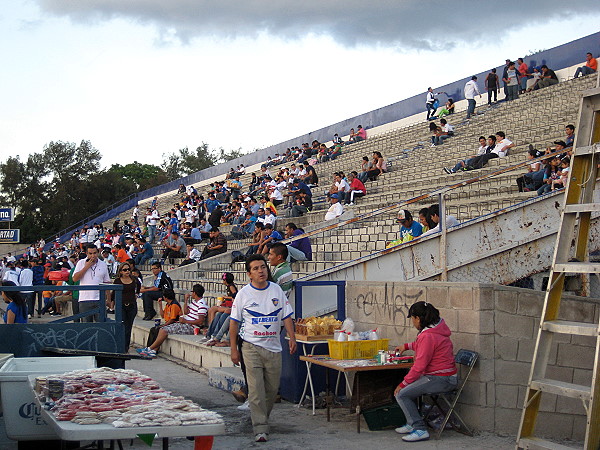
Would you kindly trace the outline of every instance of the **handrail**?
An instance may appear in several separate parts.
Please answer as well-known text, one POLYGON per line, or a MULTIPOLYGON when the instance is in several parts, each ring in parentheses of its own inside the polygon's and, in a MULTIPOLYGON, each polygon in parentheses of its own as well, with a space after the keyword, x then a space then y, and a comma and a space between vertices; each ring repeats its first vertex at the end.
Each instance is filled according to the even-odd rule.
POLYGON ((356 222, 371 218, 384 213, 392 211, 397 208, 415 203, 426 199, 432 197, 441 195, 453 190, 505 173, 524 167, 536 162, 540 162, 550 157, 557 156, 564 153, 564 151, 557 151, 529 160, 524 161, 489 173, 466 180, 461 181, 450 185, 410 199, 401 201, 340 222, 316 229, 294 237, 281 241, 287 244, 304 238, 309 237, 349 225, 356 222))

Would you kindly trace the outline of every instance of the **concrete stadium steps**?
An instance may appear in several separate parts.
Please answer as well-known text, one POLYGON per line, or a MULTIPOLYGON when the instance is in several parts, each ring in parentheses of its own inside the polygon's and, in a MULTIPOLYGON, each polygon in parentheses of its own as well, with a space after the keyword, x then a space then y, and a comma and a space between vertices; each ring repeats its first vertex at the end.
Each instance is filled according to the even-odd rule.
MULTIPOLYGON (((228 347, 209 347, 200 343, 201 335, 170 335, 162 344, 159 352, 181 360, 200 368, 217 367, 233 367, 230 357, 230 351, 228 347)), ((143 321, 136 318, 132 331, 132 342, 145 348, 148 337, 150 328, 154 327, 154 321, 143 321)))
MULTIPOLYGON (((391 171, 379 177, 377 181, 367 183, 368 195, 358 200, 352 211, 358 215, 476 176, 480 176, 524 160, 528 142, 539 148, 564 135, 564 124, 576 122, 580 91, 593 85, 593 80, 585 78, 564 83, 533 93, 513 102, 500 104, 491 108, 483 105, 477 109, 478 114, 468 123, 463 123, 464 111, 450 117, 449 121, 456 126, 456 135, 439 148, 429 148, 429 136, 426 122, 416 123, 408 127, 369 137, 366 141, 345 147, 343 155, 335 160, 315 166, 320 178, 320 186, 314 189, 315 200, 322 199, 330 184, 330 174, 337 170, 349 171, 356 168, 363 155, 370 155, 373 150, 380 150, 386 158, 396 158, 391 171), (442 168, 472 155, 476 149, 479 134, 488 134, 503 129, 517 145, 508 157, 493 160, 483 169, 450 175, 443 173, 442 168), (406 153, 402 150, 423 142, 424 147, 406 153)), ((398 227, 395 223, 395 212, 390 212, 312 238, 315 255, 313 265, 323 263, 347 261, 385 247, 386 242, 397 238, 398 227)), ((518 193, 514 180, 523 169, 458 189, 448 195, 447 212, 465 220, 514 204, 531 197, 532 193, 518 193)), ((313 226, 322 223, 327 203, 315 203, 314 211, 300 218, 280 218, 278 222, 279 229, 292 220, 302 227, 313 226)), ((190 278, 216 280, 211 286, 218 286, 220 274, 229 269, 229 264, 219 263, 214 268, 215 275, 196 277, 190 272, 190 278)), ((247 247, 250 239, 228 241, 229 250, 247 247)), ((161 198, 160 204, 169 206, 179 198, 177 193, 161 198)), ((421 204, 413 204, 408 209, 415 212, 421 204)), ((432 199, 421 203, 427 205, 437 201, 432 199)), ((243 275, 243 267, 240 263, 238 274, 243 275)), ((197 183, 196 188, 202 193, 202 185, 197 183)), ((227 233, 232 227, 226 226, 222 230, 227 233)), ((250 174, 242 178, 249 181, 250 174)))

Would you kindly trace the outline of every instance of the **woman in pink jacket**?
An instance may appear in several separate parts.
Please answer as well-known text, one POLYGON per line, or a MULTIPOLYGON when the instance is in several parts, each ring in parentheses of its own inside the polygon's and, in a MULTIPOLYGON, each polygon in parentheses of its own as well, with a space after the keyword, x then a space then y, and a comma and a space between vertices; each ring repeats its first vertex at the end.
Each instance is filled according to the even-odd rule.
POLYGON ((450 338, 451 332, 435 307, 429 303, 421 301, 413 304, 409 310, 408 317, 412 319, 413 326, 419 331, 416 341, 397 347, 396 351, 404 352, 410 350, 415 352, 414 364, 404 379, 397 387, 394 392, 396 400, 402 409, 407 420, 407 424, 394 431, 406 435, 401 438, 405 441, 417 441, 429 439, 429 435, 426 425, 416 405, 416 399, 423 394, 427 394, 449 392, 456 388, 458 382, 456 365, 454 361, 453 346, 450 338))

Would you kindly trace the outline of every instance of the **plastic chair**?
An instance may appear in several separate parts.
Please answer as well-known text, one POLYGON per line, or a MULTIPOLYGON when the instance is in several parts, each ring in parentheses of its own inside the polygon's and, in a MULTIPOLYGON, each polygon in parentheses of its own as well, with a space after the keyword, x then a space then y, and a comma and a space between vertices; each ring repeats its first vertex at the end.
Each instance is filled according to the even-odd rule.
MULTIPOLYGON (((447 408, 444 419, 439 430, 436 434, 436 439, 439 439, 447 423, 453 414, 464 429, 454 428, 458 432, 471 436, 473 436, 472 432, 455 410, 456 405, 467 381, 479 356, 477 352, 463 349, 460 349, 455 356, 455 362, 465 367, 466 373, 455 390, 446 393, 428 394, 423 395, 430 397, 432 401, 439 409, 443 414, 444 410, 439 403, 441 399, 447 408)), ((427 422, 431 408, 423 419, 427 422)))

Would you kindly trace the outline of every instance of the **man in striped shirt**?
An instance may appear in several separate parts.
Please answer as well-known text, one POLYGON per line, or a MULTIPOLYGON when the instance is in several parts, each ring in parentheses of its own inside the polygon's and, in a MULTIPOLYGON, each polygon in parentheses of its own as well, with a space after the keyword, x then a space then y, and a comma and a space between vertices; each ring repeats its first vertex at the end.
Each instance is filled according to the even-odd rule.
POLYGON ((140 350, 139 353, 145 356, 154 358, 161 344, 165 341, 169 334, 182 335, 189 335, 194 334, 194 329, 204 324, 208 310, 207 306, 202 297, 205 291, 204 286, 197 284, 192 287, 192 292, 185 295, 184 300, 183 311, 184 315, 180 316, 177 322, 164 326, 159 330, 158 335, 154 343, 149 347, 140 350))
POLYGON ((288 252, 287 246, 282 243, 276 243, 271 245, 268 255, 268 261, 272 268, 272 273, 273 281, 279 285, 289 299, 291 289, 293 286, 293 275, 290 264, 287 262, 288 252))

